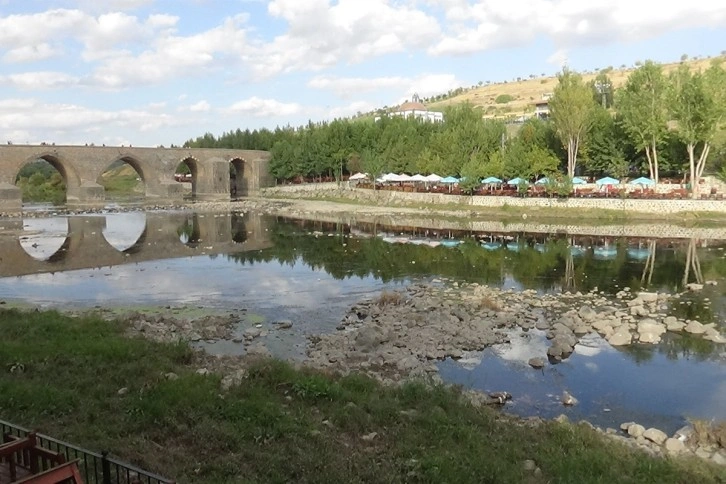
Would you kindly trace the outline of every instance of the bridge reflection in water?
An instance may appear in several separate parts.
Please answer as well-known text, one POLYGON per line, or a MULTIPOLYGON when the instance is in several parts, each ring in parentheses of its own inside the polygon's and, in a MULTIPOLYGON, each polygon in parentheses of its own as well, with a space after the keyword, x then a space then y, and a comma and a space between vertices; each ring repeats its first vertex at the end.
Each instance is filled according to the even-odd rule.
MULTIPOLYGON (((261 250, 272 246, 267 234, 265 218, 260 214, 246 213, 211 214, 179 212, 165 213, 146 212, 142 231, 133 243, 113 241, 119 234, 107 229, 107 216, 73 216, 67 218, 67 230, 65 236, 61 235, 63 223, 54 224, 51 233, 59 243, 43 244, 48 253, 38 256, 36 241, 31 244, 21 220, 3 221, 3 230, 0 234, 0 277, 10 277, 130 264, 154 260, 261 250)), ((31 222, 29 228, 34 228, 31 222)))

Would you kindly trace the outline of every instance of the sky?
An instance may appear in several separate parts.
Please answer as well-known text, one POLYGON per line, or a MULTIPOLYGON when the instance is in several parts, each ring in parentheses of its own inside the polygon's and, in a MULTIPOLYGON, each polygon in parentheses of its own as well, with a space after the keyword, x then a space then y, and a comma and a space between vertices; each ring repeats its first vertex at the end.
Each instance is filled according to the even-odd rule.
POLYGON ((565 65, 578 71, 632 64, 648 59, 663 62, 675 62, 682 56, 714 56, 726 49, 726 1, 715 0, 455 0, 0 0, 0 142, 151 146, 178 144, 208 132, 218 136, 226 131, 291 126, 349 116, 409 100, 415 92, 422 97, 487 81, 496 82, 540 74, 553 75, 565 65))

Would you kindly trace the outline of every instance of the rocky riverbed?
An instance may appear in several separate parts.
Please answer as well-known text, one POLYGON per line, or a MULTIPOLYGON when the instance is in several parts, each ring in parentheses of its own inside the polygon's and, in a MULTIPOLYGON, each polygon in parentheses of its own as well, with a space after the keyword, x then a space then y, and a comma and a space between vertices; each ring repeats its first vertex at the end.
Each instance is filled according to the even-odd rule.
POLYGON ((436 361, 451 358, 457 359, 472 351, 479 351, 494 344, 507 342, 512 328, 545 330, 550 343, 546 353, 533 358, 529 363, 535 368, 565 360, 583 336, 596 332, 614 346, 634 344, 656 344, 668 331, 689 333, 722 345, 726 340, 715 323, 706 324, 693 320, 680 319, 670 314, 670 309, 683 296, 649 292, 632 293, 625 289, 612 298, 595 291, 588 293, 540 294, 533 290, 525 291, 502 290, 476 284, 447 286, 443 284, 415 284, 400 292, 382 294, 377 300, 362 301, 354 305, 341 321, 336 333, 312 336, 309 352, 309 365, 322 368, 333 368, 342 372, 359 371, 388 382, 412 376, 436 373, 436 361))

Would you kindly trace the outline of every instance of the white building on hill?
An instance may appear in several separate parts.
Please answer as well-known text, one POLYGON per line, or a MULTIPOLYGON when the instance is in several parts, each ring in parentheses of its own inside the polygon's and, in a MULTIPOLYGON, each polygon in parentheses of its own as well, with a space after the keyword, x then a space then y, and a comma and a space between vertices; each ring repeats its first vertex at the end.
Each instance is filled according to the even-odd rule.
MULTIPOLYGON (((418 95, 415 93, 410 102, 405 102, 394 111, 389 114, 389 116, 396 116, 400 117, 421 119, 426 121, 439 122, 443 122, 444 117, 442 112, 429 111, 421 101, 418 95)), ((376 117, 376 121, 381 117, 376 117)))

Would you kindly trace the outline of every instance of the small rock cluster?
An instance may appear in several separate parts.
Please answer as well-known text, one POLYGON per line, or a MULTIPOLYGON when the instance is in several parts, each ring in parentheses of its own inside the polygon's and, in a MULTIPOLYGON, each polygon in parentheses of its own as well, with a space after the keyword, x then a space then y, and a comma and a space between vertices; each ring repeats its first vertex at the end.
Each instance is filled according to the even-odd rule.
POLYGON ((719 465, 726 466, 726 448, 716 442, 701 442, 695 437, 696 433, 693 426, 688 425, 678 430, 670 437, 664 432, 656 428, 647 428, 634 422, 627 422, 620 425, 621 433, 613 429, 607 429, 606 433, 616 439, 631 445, 635 445, 652 455, 665 454, 669 455, 692 454, 702 459, 707 460, 719 465))
POLYGON ((213 341, 227 339, 231 339, 234 326, 240 321, 239 316, 233 314, 225 315, 210 315, 192 319, 161 315, 151 315, 140 313, 134 313, 126 318, 128 325, 128 334, 135 336, 141 336, 157 342, 177 342, 184 341, 188 342, 213 341))

